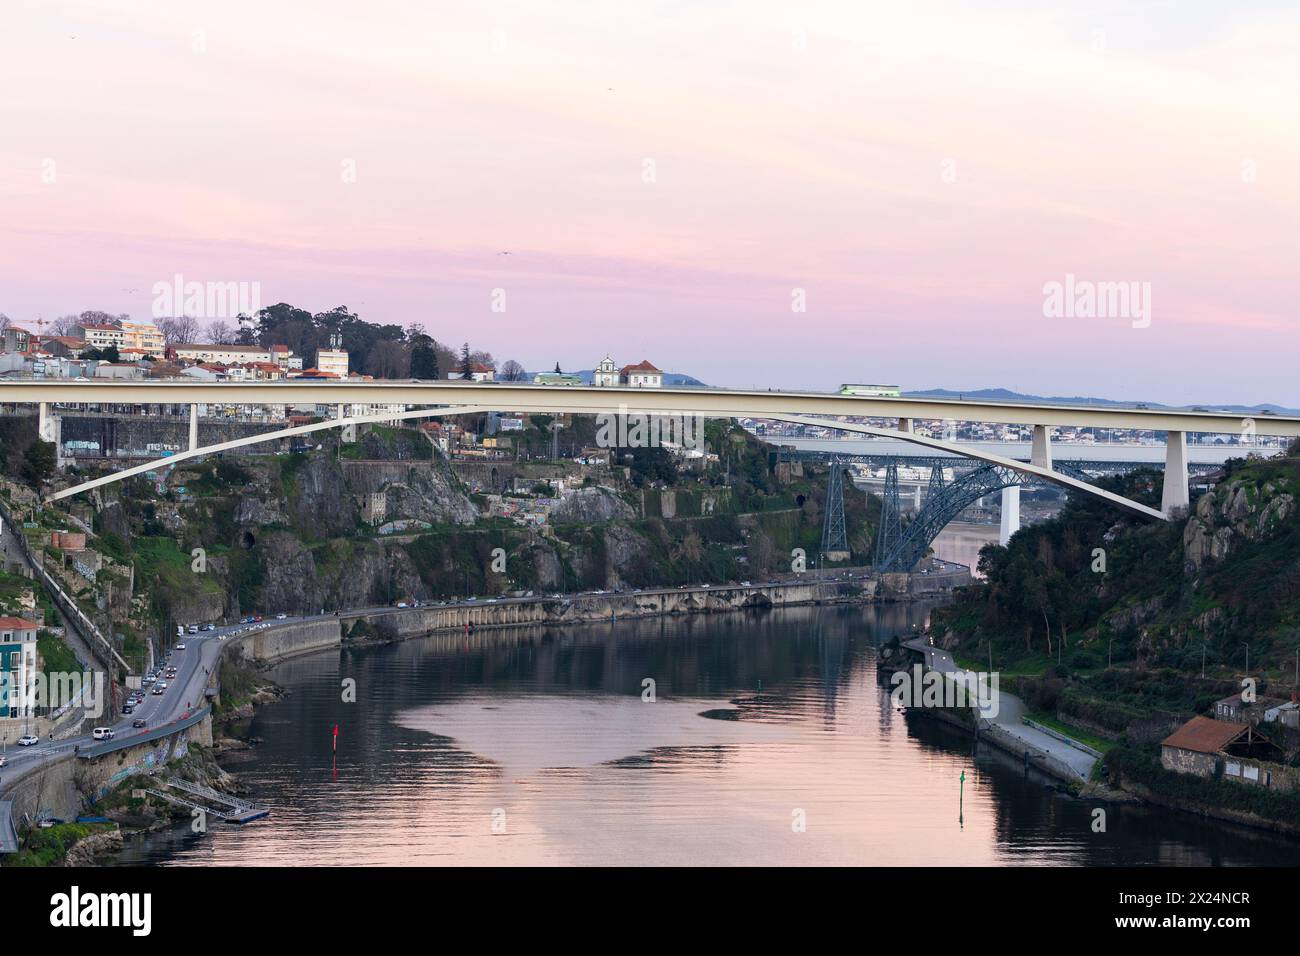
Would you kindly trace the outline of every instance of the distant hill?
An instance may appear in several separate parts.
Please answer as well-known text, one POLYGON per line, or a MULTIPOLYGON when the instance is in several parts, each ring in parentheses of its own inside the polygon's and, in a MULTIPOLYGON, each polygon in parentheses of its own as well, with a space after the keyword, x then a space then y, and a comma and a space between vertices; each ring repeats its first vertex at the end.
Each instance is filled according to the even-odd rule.
POLYGON ((1162 408, 1173 408, 1182 409, 1198 407, 1210 410, 1247 414, 1259 414, 1266 410, 1281 414, 1300 414, 1297 410, 1269 403, 1255 405, 1198 403, 1194 406, 1177 406, 1154 402, 1138 402, 1079 396, 1065 397, 1058 396, 1052 397, 1024 394, 1001 388, 989 388, 966 391, 939 388, 916 391, 908 390, 903 393, 909 397, 954 398, 971 400, 1035 402, 1053 404, 1116 406, 1132 407, 1137 404, 1143 404, 1153 409, 1162 408))

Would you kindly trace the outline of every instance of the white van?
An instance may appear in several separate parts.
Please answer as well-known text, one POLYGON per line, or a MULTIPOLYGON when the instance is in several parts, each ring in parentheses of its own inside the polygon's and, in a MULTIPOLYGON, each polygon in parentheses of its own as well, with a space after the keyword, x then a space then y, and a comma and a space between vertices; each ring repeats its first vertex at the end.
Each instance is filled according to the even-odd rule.
POLYGON ((95 727, 92 732, 93 739, 98 740, 110 740, 114 738, 115 734, 114 730, 109 727, 95 727))
POLYGON ((189 634, 194 635, 199 633, 198 625, 192 623, 189 627, 189 634))

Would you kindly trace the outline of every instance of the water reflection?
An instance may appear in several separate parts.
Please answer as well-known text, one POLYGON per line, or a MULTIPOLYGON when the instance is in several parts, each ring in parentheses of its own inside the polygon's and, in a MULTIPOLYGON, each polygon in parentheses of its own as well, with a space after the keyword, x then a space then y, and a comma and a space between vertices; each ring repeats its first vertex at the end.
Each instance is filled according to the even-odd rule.
POLYGON ((1278 863, 1295 856, 1296 843, 1178 816, 1112 806, 1105 835, 1091 832, 1091 804, 1059 797, 1003 753, 973 747, 968 734, 896 712, 877 681, 878 645, 925 624, 927 606, 895 605, 879 608, 845 607, 629 621, 556 630, 522 629, 439 636, 376 648, 310 656, 282 664, 273 674, 291 694, 258 714, 250 728, 264 743, 230 766, 273 810, 271 818, 241 829, 218 828, 201 838, 180 830, 134 844, 122 861, 179 864, 1034 864, 1278 863), (341 681, 356 678, 358 703, 341 703, 341 681), (331 770, 331 728, 341 729, 336 773, 331 770), (958 823, 959 775, 966 773, 962 820, 958 823), (655 703, 642 701, 646 678, 654 679, 655 703))

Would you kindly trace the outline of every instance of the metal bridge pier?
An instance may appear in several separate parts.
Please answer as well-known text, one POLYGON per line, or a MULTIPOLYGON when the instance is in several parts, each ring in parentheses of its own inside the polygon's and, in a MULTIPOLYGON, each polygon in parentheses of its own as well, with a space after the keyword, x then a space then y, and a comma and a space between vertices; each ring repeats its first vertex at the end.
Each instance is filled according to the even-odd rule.
POLYGON ((189 449, 194 450, 199 447, 198 434, 198 403, 191 403, 189 407, 189 449))

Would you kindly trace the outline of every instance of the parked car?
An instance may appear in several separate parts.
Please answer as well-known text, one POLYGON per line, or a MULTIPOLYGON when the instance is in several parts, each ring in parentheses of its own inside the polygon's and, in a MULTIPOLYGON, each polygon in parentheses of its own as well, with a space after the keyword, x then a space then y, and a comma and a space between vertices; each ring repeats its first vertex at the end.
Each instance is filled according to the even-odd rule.
POLYGON ((33 746, 39 743, 39 738, 33 735, 28 734, 20 737, 17 742, 19 746, 33 746))
POLYGON ((186 644, 182 642, 178 642, 175 646, 175 650, 186 650, 186 644))
POLYGON ((92 732, 93 739, 98 740, 110 740, 114 738, 115 734, 114 730, 109 727, 95 727, 92 732))
POLYGON ((197 634, 199 630, 198 625, 193 624, 188 627, 188 633, 192 635, 197 634))
POLYGON ((127 702, 122 709, 122 715, 131 715, 134 711, 134 706, 132 702, 127 702))

